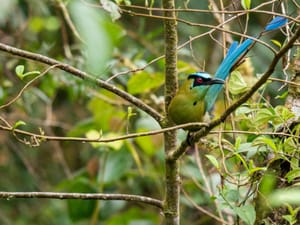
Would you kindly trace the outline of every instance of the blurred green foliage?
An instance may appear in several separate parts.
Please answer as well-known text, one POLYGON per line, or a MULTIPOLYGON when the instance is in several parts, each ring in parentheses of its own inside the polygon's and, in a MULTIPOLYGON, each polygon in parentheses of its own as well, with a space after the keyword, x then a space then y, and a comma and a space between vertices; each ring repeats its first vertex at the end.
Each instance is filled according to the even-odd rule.
MULTIPOLYGON (((164 53, 163 20, 133 15, 120 11, 117 4, 160 7, 160 1, 100 1, 105 7, 101 8, 98 1, 11 0, 1 1, 0 14, 0 41, 4 43, 47 56, 69 64, 104 80, 121 73, 109 82, 136 96, 163 114, 164 59, 158 60, 137 73, 126 72, 141 68, 164 53)), ((298 158, 299 140, 292 137, 281 138, 270 135, 258 135, 259 132, 273 132, 293 118, 294 114, 285 107, 273 103, 286 89, 279 93, 275 87, 267 84, 257 94, 234 113, 235 129, 246 132, 235 135, 225 133, 220 141, 216 135, 209 135, 198 148, 203 169, 199 166, 198 155, 191 149, 181 161, 182 188, 188 195, 181 195, 181 224, 218 224, 215 220, 194 208, 191 200, 212 212, 225 211, 224 218, 229 217, 247 224, 254 224, 256 214, 253 201, 257 185, 267 195, 271 193, 277 180, 266 172, 271 165, 278 169, 277 160, 289 161, 292 166, 283 177, 289 182, 297 183, 300 176, 298 158)), ((144 195, 164 200, 164 156, 162 135, 142 137, 105 144, 74 142, 54 142, 39 140, 36 147, 23 144, 9 133, 2 131, 0 139, 0 191, 61 191, 91 193, 123 193, 144 195)), ((14 104, 1 110, 1 118, 27 131, 55 136, 70 136, 96 138, 115 137, 129 133, 150 131, 159 128, 158 124, 150 117, 121 98, 58 69, 53 69, 32 84, 14 104)), ((20 225, 27 224, 86 224, 96 217, 99 224, 118 225, 146 225, 159 224, 162 219, 159 211, 151 206, 121 201, 70 200, 66 201, 38 199, 0 199, 0 223, 20 225)), ((47 68, 46 65, 0 53, 0 104, 6 103, 19 93, 25 84, 47 68)), ((214 39, 207 35, 178 50, 178 75, 180 80, 185 79, 187 73, 204 69, 213 73, 222 57, 222 49, 214 39)), ((272 57, 269 50, 259 45, 250 54, 252 63, 231 76, 229 92, 233 99, 244 93, 257 78, 256 74, 265 70, 272 57)), ((190 37, 206 32, 208 28, 178 23, 179 44, 186 42, 190 37)), ((177 17, 194 22, 218 24, 212 13, 194 13, 181 11, 177 17)), ((249 14, 248 34, 257 34, 270 18, 264 14, 249 14)), ((209 9, 208 1, 177 1, 177 8, 209 9)), ((230 24, 230 29, 243 33, 244 28, 240 26, 246 22, 246 15, 230 24)), ((285 221, 294 221, 297 209, 291 208, 285 216, 285 221)), ((282 44, 285 37, 276 31, 271 38, 282 44)), ((296 8, 291 1, 286 1, 288 12, 295 12, 296 8)), ((242 1, 245 5, 258 6, 262 1, 242 1)), ((276 192, 270 199, 285 198, 282 192, 276 192)), ((299 124, 291 132, 299 136, 299 124)), ((32 142, 27 137, 18 135, 18 139, 32 142)), ((276 75, 282 76, 282 68, 276 68, 276 75)), ((222 33, 216 32, 214 38, 220 40, 222 33)), ((271 45, 270 35, 264 39, 271 45)), ((274 10, 270 4, 264 10, 274 10)), ((227 122, 225 128, 234 129, 227 122)), ((224 103, 217 103, 223 106, 215 108, 224 109, 224 103)), ((184 135, 180 130, 179 139, 184 135)), ((128 10, 142 11, 124 7, 128 10)), ((292 192, 291 197, 299 193, 292 192)), ((224 1, 227 6, 231 1, 224 1)), ((222 113, 216 110, 215 115, 222 113)))

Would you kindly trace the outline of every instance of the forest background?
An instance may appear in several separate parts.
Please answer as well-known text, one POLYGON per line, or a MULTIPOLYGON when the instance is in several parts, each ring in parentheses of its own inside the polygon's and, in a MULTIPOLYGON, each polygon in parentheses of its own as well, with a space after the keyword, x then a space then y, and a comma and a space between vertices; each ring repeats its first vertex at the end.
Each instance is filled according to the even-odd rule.
POLYGON ((0 224, 109 224, 147 225, 156 224, 297 224, 299 217, 300 194, 297 188, 300 176, 299 159, 299 67, 300 63, 299 40, 299 2, 295 0, 268 1, 233 0, 229 1, 118 0, 113 1, 61 0, 2 0, 0 10, 0 176, 0 224), (186 139, 186 132, 173 124, 168 118, 165 109, 177 90, 178 85, 193 71, 207 71, 213 75, 233 40, 240 40, 259 34, 276 14, 288 18, 288 24, 279 30, 264 34, 247 55, 245 62, 233 73, 218 101, 212 116, 213 120, 197 132, 192 147, 186 139))

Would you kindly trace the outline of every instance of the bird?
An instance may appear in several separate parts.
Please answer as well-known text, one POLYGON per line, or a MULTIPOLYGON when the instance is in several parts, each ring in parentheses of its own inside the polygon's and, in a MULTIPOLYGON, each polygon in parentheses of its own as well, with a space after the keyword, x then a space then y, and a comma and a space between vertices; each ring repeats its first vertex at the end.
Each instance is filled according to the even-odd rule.
MULTIPOLYGON (((258 38, 265 32, 277 29, 287 23, 288 21, 285 17, 277 16, 270 22, 266 26, 262 32, 254 38, 248 38, 239 44, 236 40, 231 44, 226 55, 217 70, 213 78, 209 73, 203 72, 195 72, 188 75, 187 78, 171 101, 168 107, 168 115, 176 125, 194 122, 203 122, 203 118, 206 112, 211 111, 226 79, 235 66, 247 53, 251 45, 255 43, 255 38, 258 38)), ((193 131, 196 127, 187 127, 188 131, 193 131)))

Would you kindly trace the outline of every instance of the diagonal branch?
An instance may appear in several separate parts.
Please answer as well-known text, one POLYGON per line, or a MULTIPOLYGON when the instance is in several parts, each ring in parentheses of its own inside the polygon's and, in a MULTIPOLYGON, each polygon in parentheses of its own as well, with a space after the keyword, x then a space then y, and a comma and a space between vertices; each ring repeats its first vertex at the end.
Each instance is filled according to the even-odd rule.
POLYGON ((198 142, 200 138, 206 136, 212 129, 220 124, 225 121, 228 116, 233 112, 241 105, 247 101, 263 84, 267 81, 274 71, 275 67, 279 61, 288 50, 293 47, 294 41, 295 43, 300 36, 300 27, 298 27, 294 34, 291 38, 286 44, 274 57, 266 72, 262 75, 260 79, 253 85, 249 91, 244 94, 241 98, 228 107, 226 111, 218 118, 209 123, 207 127, 204 127, 197 132, 194 137, 188 140, 183 141, 179 147, 173 152, 168 155, 168 158, 171 160, 177 159, 182 156, 185 152, 188 146, 198 142))
POLYGON ((6 52, 13 55, 28 59, 48 65, 52 66, 57 64, 57 68, 59 68, 88 82, 92 84, 96 84, 97 86, 105 89, 119 96, 147 113, 160 123, 164 117, 151 107, 143 102, 139 99, 132 95, 131 95, 124 91, 104 81, 78 69, 65 63, 63 63, 52 58, 39 54, 34 53, 24 50, 17 48, 1 43, 0 44, 0 51, 6 52))
POLYGON ((138 202, 154 206, 159 208, 160 209, 164 208, 163 207, 162 201, 153 198, 142 196, 137 195, 121 194, 114 194, 92 193, 73 193, 51 192, 0 192, 0 199, 8 199, 10 200, 16 198, 39 198, 60 199, 64 199, 97 200, 118 200, 131 201, 138 202))

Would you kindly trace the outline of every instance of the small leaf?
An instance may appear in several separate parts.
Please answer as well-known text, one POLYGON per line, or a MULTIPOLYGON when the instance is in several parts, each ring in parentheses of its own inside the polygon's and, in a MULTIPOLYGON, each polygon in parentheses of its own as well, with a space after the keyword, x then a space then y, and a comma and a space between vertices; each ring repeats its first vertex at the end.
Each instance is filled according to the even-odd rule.
POLYGON ((22 80, 27 76, 34 75, 39 75, 40 73, 40 71, 32 71, 25 73, 24 72, 25 68, 24 65, 18 65, 15 70, 17 76, 22 80))
POLYGON ((218 169, 220 168, 218 160, 212 155, 209 155, 207 154, 205 155, 214 166, 218 169))
POLYGON ((291 215, 284 215, 281 217, 289 222, 290 225, 291 223, 291 225, 296 223, 298 220, 297 220, 291 215))
POLYGON ((285 99, 288 95, 289 93, 290 92, 286 91, 280 95, 276 96, 275 99, 285 99))
POLYGON ((300 177, 300 168, 296 169, 295 169, 288 172, 285 176, 286 179, 287 177, 288 182, 290 182, 299 177, 300 177))
POLYGON ((256 217, 256 213, 254 208, 253 205, 243 205, 245 206, 238 207, 234 207, 234 211, 245 223, 249 225, 253 225, 255 221, 256 217))
POLYGON ((274 141, 274 139, 272 139, 266 136, 260 136, 256 138, 253 143, 254 147, 256 145, 260 146, 261 145, 266 145, 276 152, 277 151, 277 147, 274 141))
POLYGON ((269 124, 267 123, 271 121, 275 118, 274 112, 273 114, 272 110, 264 108, 265 109, 260 109, 257 113, 255 119, 255 121, 257 125, 258 126, 269 124))
POLYGON ((110 148, 114 150, 120 150, 124 142, 123 140, 118 141, 102 142, 97 142, 97 140, 101 140, 103 137, 103 139, 108 138, 113 138, 111 139, 118 137, 118 135, 114 133, 108 133, 104 135, 102 135, 102 131, 91 130, 86 133, 86 137, 89 139, 95 139, 95 142, 91 142, 91 145, 95 148, 102 146, 105 146, 110 148))
POLYGON ((271 42, 280 48, 282 47, 282 44, 278 41, 274 39, 272 39, 271 42))
POLYGON ((238 150, 240 148, 241 142, 242 141, 240 136, 239 135, 236 139, 235 144, 235 150, 238 150))
POLYGON ((229 202, 238 202, 240 198, 240 194, 238 190, 234 189, 226 189, 225 187, 224 191, 223 195, 224 195, 225 200, 229 202))
POLYGON ((250 9, 251 5, 251 0, 241 0, 241 4, 242 6, 245 10, 250 9))
POLYGON ((13 129, 15 129, 20 126, 22 125, 26 125, 26 123, 24 121, 20 120, 18 121, 14 124, 13 129))
POLYGON ((231 74, 230 80, 229 83, 229 89, 230 93, 234 94, 235 95, 241 94, 245 92, 249 89, 247 84, 244 80, 240 72, 238 71, 233 71, 231 74))
POLYGON ((260 171, 266 171, 266 167, 254 167, 250 169, 249 170, 248 172, 249 176, 252 176, 255 172, 260 171))
POLYGON ((25 68, 24 65, 18 65, 15 69, 16 74, 22 81, 23 77, 23 73, 25 68))
POLYGON ((137 114, 133 112, 133 108, 129 106, 127 109, 127 118, 129 119, 137 114))

